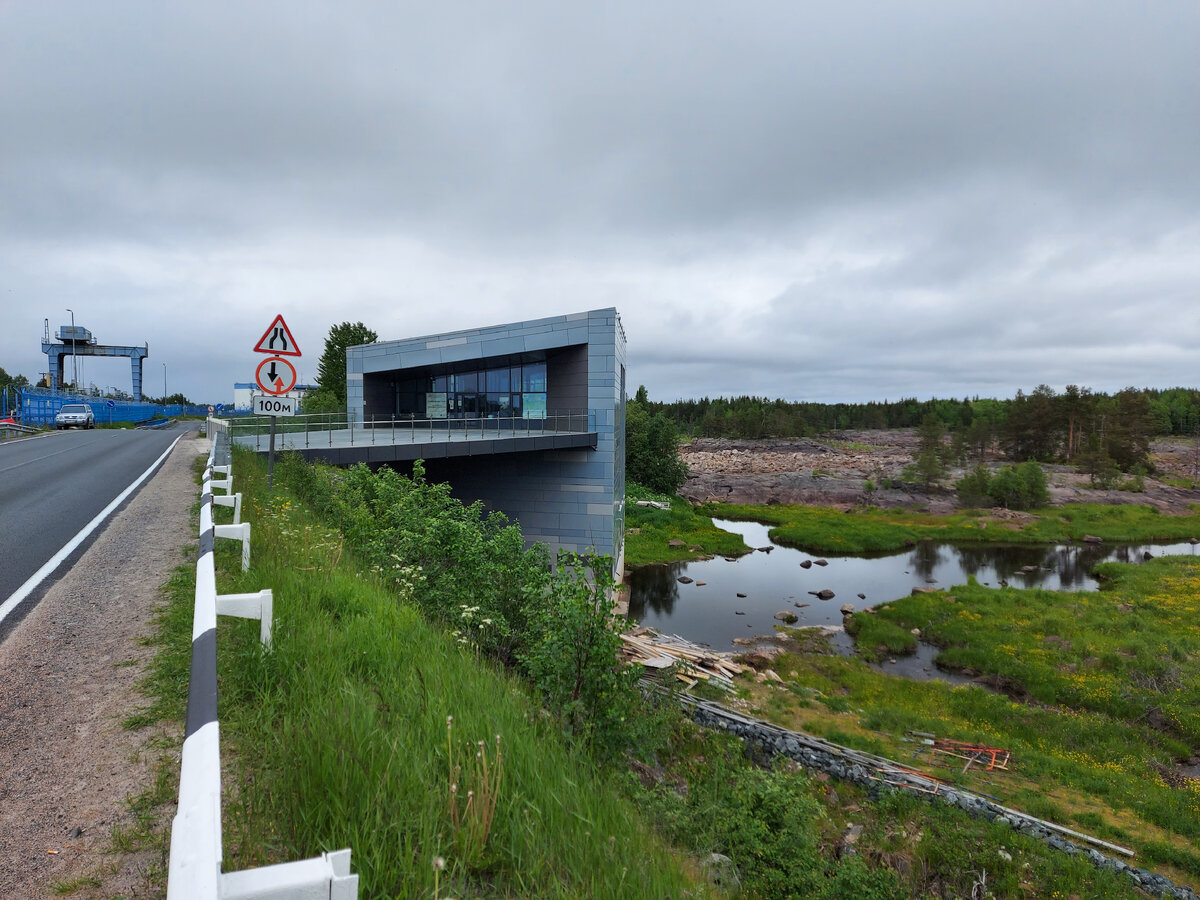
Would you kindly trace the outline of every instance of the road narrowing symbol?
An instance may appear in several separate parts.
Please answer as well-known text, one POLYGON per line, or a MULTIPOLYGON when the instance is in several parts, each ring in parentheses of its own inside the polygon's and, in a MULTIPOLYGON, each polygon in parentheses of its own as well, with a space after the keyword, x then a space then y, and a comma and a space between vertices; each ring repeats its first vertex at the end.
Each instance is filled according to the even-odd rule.
POLYGON ((276 356, 298 356, 302 355, 290 331, 281 314, 278 314, 253 349, 254 352, 266 353, 276 356))
POLYGON ((295 386, 297 379, 297 373, 295 367, 287 360, 280 357, 270 357, 261 361, 256 370, 256 381, 259 387, 268 394, 277 395, 285 394, 295 386))

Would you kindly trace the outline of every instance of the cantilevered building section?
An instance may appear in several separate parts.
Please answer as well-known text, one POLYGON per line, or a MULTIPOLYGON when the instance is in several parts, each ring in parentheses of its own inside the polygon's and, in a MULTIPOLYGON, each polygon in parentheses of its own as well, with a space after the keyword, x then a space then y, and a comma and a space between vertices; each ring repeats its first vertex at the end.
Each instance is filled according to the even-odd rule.
POLYGON ((609 309, 353 347, 347 350, 348 408, 351 429, 375 437, 372 447, 331 461, 397 462, 422 457, 430 480, 450 482, 455 495, 466 501, 481 500, 519 522, 527 540, 547 543, 550 548, 611 555, 618 572, 622 563, 624 518, 625 338, 617 310, 609 309))

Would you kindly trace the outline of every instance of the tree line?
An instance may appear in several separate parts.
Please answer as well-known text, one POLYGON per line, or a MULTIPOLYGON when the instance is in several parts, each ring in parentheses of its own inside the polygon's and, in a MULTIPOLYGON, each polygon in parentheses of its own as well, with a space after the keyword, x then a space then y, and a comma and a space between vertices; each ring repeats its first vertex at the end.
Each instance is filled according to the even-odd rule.
POLYGON ((1101 480, 1112 471, 1132 472, 1139 467, 1149 468, 1149 442, 1156 435, 1192 435, 1200 433, 1200 390, 1190 388, 1152 389, 1127 388, 1112 395, 1071 384, 1061 393, 1044 384, 1008 399, 979 398, 882 401, 832 404, 770 400, 764 397, 705 398, 661 403, 645 400, 646 413, 671 420, 683 435, 753 439, 772 437, 803 437, 831 431, 940 426, 950 434, 954 456, 980 458, 997 451, 1012 460, 1061 461, 1077 464, 1101 480))
POLYGON ((1200 390, 1192 388, 1149 389, 1128 388, 1113 395, 1070 384, 1061 394, 1046 385, 1039 385, 1028 395, 1021 391, 1011 399, 972 398, 919 400, 915 398, 861 403, 796 402, 752 396, 705 398, 650 403, 651 412, 660 412, 675 422, 682 433, 695 437, 728 437, 752 439, 770 437, 803 437, 838 430, 862 430, 916 427, 931 414, 952 432, 969 427, 977 418, 998 425, 1006 421, 1015 406, 1018 421, 1027 408, 1030 415, 1057 420, 1054 424, 1068 442, 1068 418, 1073 426, 1090 413, 1112 414, 1111 404, 1120 397, 1127 407, 1133 394, 1140 397, 1151 420, 1149 427, 1154 435, 1194 435, 1200 426, 1200 390))

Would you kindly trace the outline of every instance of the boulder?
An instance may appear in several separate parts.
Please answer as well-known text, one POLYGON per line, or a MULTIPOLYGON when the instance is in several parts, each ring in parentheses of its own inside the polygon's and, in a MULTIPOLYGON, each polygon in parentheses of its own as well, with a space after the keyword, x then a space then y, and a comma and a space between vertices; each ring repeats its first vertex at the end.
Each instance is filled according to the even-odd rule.
POLYGON ((828 561, 822 558, 814 561, 814 564, 820 566, 825 567, 823 566, 828 566, 828 561))
POLYGON ((857 594, 858 599, 863 600, 867 599, 866 598, 866 594, 861 592, 857 594))
POLYGON ((671 539, 667 541, 667 546, 673 548, 680 548, 686 546, 686 542, 680 539, 671 539))
POLYGON ((1103 539, 1097 536, 1089 535, 1085 535, 1082 539, 1083 542, 1093 544, 1099 544, 1103 543, 1103 539))
POLYGON ((911 590, 911 595, 915 595, 935 593, 937 589, 921 586, 914 586, 911 590))
POLYGON ((841 613, 845 616, 852 615, 855 611, 855 605, 848 603, 844 603, 840 608, 841 613))
POLYGON ((813 564, 811 560, 805 559, 800 564, 801 567, 805 569, 810 569, 813 564))
POLYGON ((787 624, 793 624, 798 621, 798 616, 794 613, 787 610, 777 612, 774 616, 774 618, 787 624))
POLYGON ((693 579, 685 575, 677 577, 677 581, 682 584, 689 584, 693 582, 693 579))
POLYGON ((741 888, 741 884, 736 867, 731 858, 723 854, 713 852, 701 862, 700 867, 709 884, 722 888, 730 894, 736 894, 741 888))
POLYGON ((808 593, 822 600, 827 600, 835 598, 835 593, 829 589, 822 589, 818 591, 809 591, 808 593))

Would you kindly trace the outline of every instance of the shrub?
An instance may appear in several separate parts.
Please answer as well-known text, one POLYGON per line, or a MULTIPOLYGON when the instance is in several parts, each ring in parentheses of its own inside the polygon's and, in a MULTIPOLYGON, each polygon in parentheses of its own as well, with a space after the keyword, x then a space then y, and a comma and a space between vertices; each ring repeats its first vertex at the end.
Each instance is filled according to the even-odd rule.
POLYGON ((1034 460, 1015 465, 1004 466, 993 476, 982 463, 972 472, 958 481, 956 487, 960 502, 967 506, 979 506, 990 500, 993 504, 1015 510, 1024 510, 1045 504, 1050 499, 1044 471, 1034 460))
POLYGON ((973 471, 957 481, 955 487, 961 505, 969 507, 976 507, 990 505, 992 500, 988 492, 992 477, 987 466, 981 463, 977 465, 973 471))

